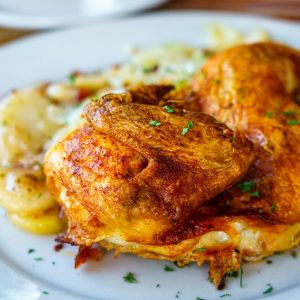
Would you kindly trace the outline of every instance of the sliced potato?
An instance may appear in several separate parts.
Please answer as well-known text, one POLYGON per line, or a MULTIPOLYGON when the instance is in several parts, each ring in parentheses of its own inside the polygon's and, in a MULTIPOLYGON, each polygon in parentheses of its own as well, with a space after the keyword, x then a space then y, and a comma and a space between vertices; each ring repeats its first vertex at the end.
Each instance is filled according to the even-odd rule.
POLYGON ((13 224, 22 229, 29 232, 36 234, 51 234, 58 233, 62 231, 66 228, 66 220, 58 217, 59 210, 57 206, 48 212, 44 214, 36 216, 25 216, 14 213, 8 215, 13 224))
POLYGON ((9 212, 25 215, 41 213, 57 204, 46 187, 45 180, 42 170, 37 170, 19 169, 13 170, 1 168, 0 171, 0 205, 4 207, 9 212))
POLYGON ((5 165, 19 163, 26 158, 30 160, 35 155, 41 152, 46 141, 50 139, 56 131, 64 125, 63 115, 65 111, 65 108, 53 104, 50 99, 46 97, 40 89, 34 88, 18 92, 14 92, 0 103, 0 164, 5 165))

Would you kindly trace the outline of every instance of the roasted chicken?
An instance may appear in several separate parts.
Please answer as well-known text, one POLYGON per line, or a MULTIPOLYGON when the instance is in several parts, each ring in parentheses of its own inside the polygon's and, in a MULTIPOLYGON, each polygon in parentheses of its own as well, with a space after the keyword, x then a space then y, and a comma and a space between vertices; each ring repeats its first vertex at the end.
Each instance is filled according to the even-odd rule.
POLYGON ((300 121, 299 106, 295 97, 300 88, 300 55, 298 51, 273 43, 262 43, 235 47, 211 57, 202 70, 197 73, 190 84, 180 90, 167 87, 148 86, 132 89, 125 95, 109 95, 88 105, 84 113, 87 122, 49 150, 45 160, 45 171, 50 189, 64 208, 69 221, 69 231, 60 240, 81 246, 90 246, 96 242, 108 250, 133 253, 143 257, 170 260, 182 265, 195 261, 200 265, 206 261, 210 261, 210 276, 216 287, 223 288, 226 274, 239 269, 242 259, 256 261, 274 252, 288 249, 300 243, 300 121))
POLYGON ((57 144, 47 155, 45 168, 50 186, 67 210, 71 226, 68 236, 74 242, 89 245, 107 238, 116 238, 145 245, 156 244, 161 235, 186 221, 204 203, 231 186, 245 174, 254 158, 252 144, 239 133, 235 133, 210 116, 195 112, 175 111, 170 113, 157 106, 131 103, 131 98, 126 95, 111 95, 103 96, 102 101, 94 101, 84 110, 88 123, 57 144))

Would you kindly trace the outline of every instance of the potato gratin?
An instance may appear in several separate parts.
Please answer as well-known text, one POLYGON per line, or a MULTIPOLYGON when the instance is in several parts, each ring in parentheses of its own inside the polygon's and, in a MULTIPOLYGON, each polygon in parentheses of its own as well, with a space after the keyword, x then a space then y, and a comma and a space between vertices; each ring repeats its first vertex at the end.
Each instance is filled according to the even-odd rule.
POLYGON ((142 257, 174 261, 181 266, 195 261, 199 265, 206 261, 210 263, 209 277, 217 288, 223 288, 226 277, 239 269, 242 261, 257 261, 277 251, 283 251, 299 245, 300 239, 300 54, 297 50, 268 41, 267 35, 257 33, 246 38, 232 30, 225 35, 215 28, 219 43, 208 49, 199 49, 181 45, 169 45, 144 51, 135 50, 131 63, 116 65, 101 73, 85 74, 75 71, 65 82, 43 84, 37 87, 11 93, 0 105, 0 151, 1 155, 0 200, 12 222, 21 228, 31 232, 44 234, 64 232, 59 237, 60 241, 79 246, 77 266, 95 243, 108 250, 132 253, 142 257))

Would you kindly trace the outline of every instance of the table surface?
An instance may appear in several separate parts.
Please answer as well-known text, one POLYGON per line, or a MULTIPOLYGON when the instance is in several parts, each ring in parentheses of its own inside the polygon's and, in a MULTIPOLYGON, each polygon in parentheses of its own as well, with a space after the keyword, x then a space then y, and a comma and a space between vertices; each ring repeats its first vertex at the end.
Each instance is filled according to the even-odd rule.
MULTIPOLYGON (((300 0, 173 0, 157 8, 153 9, 153 11, 159 11, 171 9, 179 10, 190 9, 203 9, 216 10, 239 11, 248 12, 280 18, 288 19, 298 21, 300 22, 300 0)), ((27 31, 5 28, 0 28, 0 45, 25 35, 30 35, 33 31, 27 31)))

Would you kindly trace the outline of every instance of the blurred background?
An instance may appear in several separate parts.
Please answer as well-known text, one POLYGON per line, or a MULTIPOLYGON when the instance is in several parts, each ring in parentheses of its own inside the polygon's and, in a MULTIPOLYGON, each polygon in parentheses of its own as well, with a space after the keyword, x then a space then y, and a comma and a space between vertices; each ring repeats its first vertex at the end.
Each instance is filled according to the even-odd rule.
POLYGON ((296 21, 300 22, 300 0, 172 0, 169 1, 165 0, 0 0, 0 45, 1 45, 25 35, 42 30, 46 30, 68 26, 76 26, 96 21, 120 18, 132 15, 139 15, 151 12, 170 10, 195 10, 199 9, 203 10, 230 11, 245 12, 296 21))

